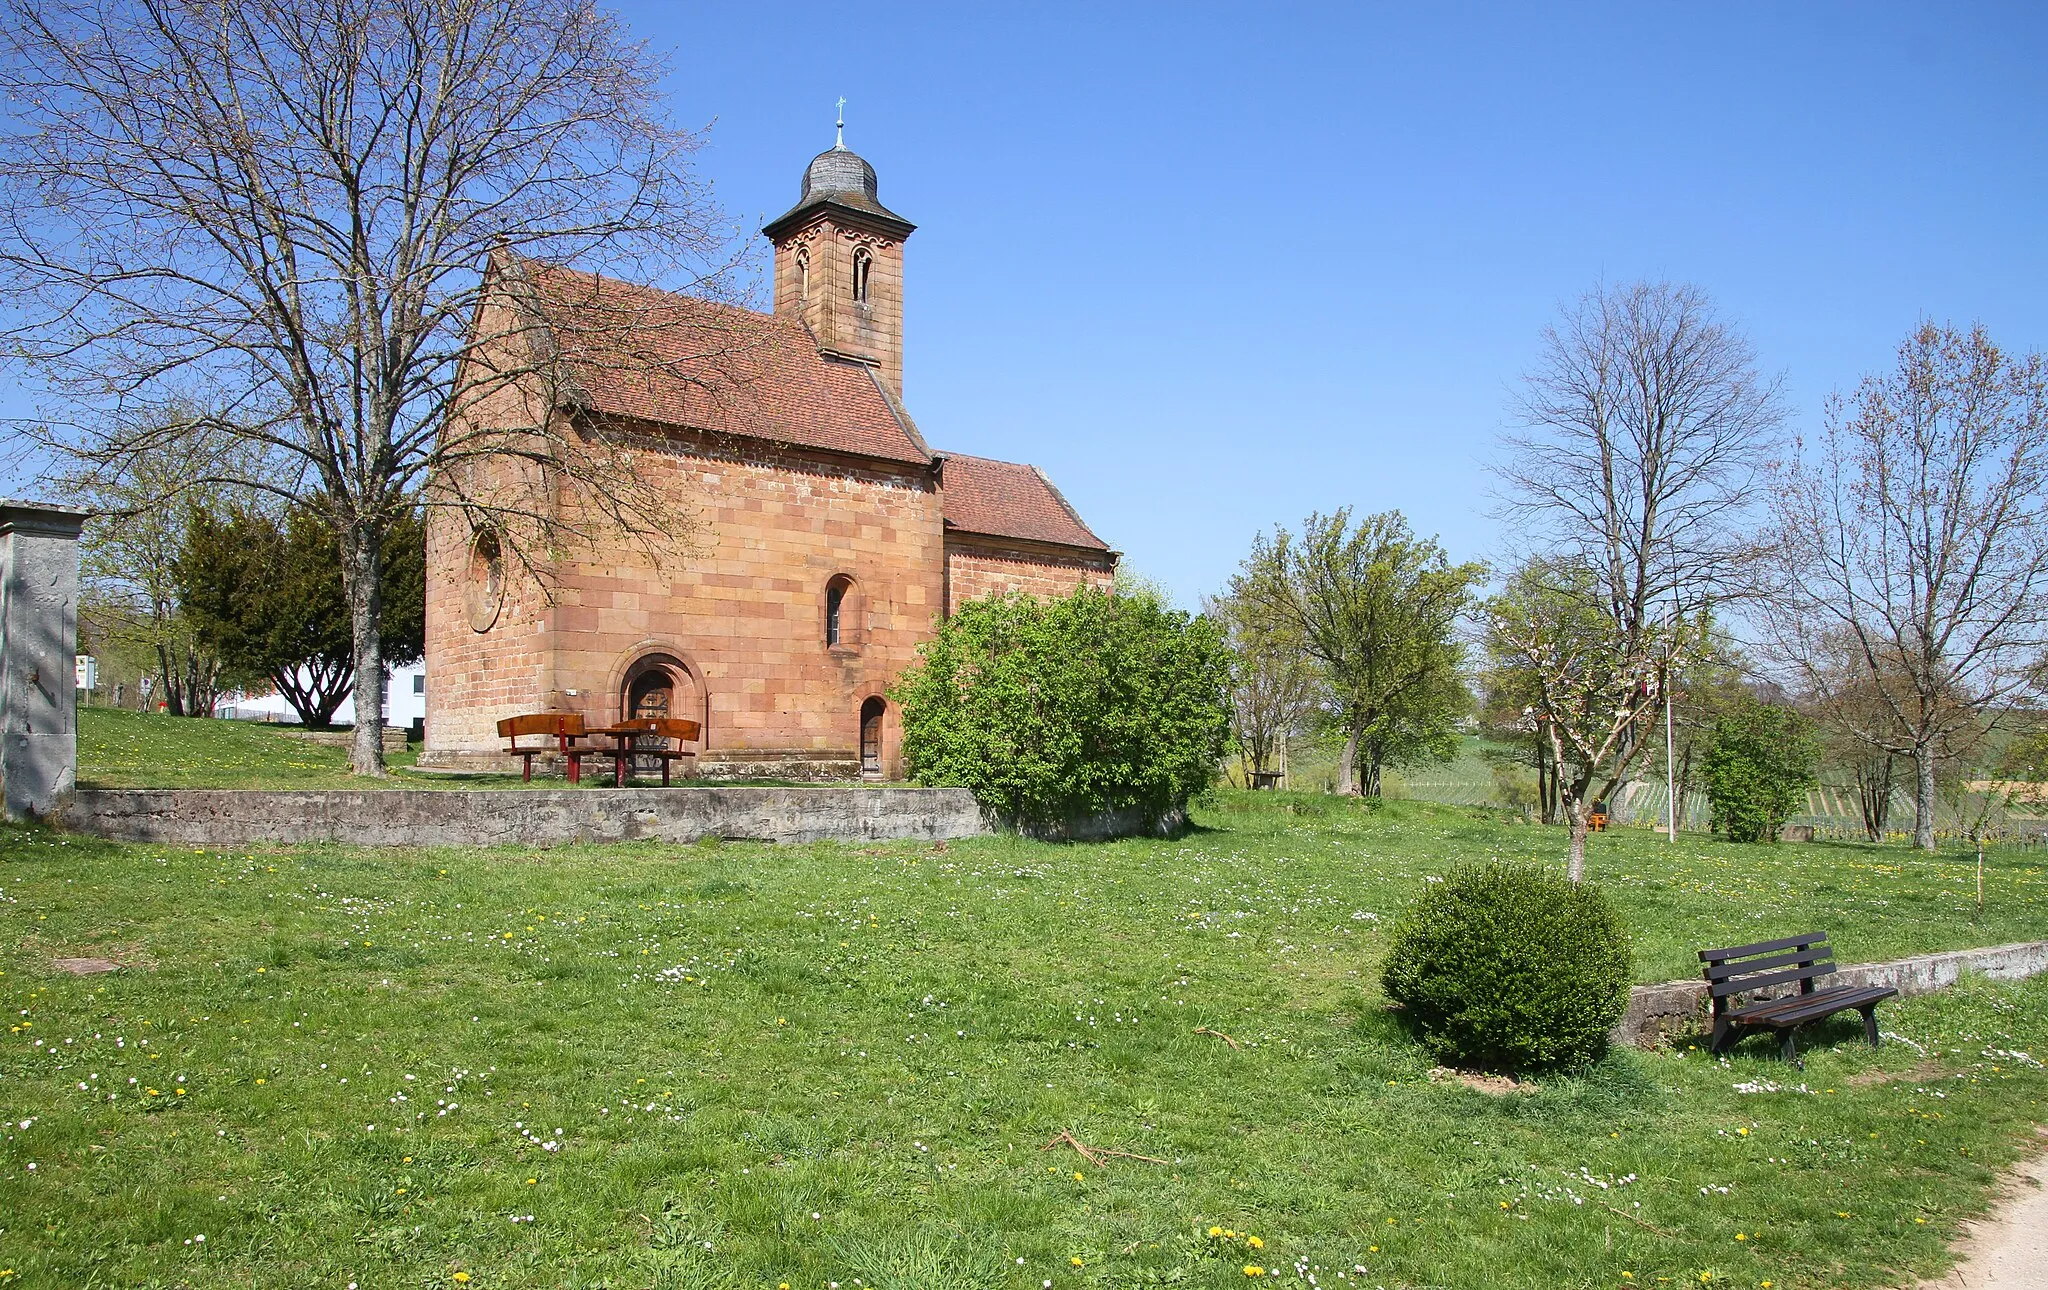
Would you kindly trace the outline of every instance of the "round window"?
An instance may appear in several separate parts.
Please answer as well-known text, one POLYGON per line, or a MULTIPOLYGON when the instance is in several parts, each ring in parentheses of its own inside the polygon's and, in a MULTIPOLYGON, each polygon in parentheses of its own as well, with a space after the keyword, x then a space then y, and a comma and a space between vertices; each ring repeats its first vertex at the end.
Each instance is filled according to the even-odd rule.
POLYGON ((464 607, 469 623, 476 632, 486 632, 495 624, 501 610, 505 585, 503 552, 497 535, 489 530, 479 530, 473 540, 464 592, 464 607))

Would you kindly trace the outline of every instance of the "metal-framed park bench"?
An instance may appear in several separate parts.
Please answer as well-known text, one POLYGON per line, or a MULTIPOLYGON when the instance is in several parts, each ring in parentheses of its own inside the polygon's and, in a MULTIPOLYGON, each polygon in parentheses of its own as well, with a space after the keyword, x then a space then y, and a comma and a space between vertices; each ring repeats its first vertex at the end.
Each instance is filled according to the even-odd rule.
POLYGON ((1712 1053, 1720 1054, 1736 1042, 1744 1029, 1770 1028, 1781 1036, 1784 1059, 1798 1063, 1795 1035, 1798 1026, 1849 1010, 1862 1012, 1867 1039, 1874 1048, 1880 1044, 1874 1009, 1879 1002, 1899 994, 1897 988, 1878 986, 1837 986, 1817 989, 1816 981, 1837 971, 1824 931, 1742 946, 1698 951, 1713 1004, 1712 1053), (1744 995, 1796 982, 1799 991, 1743 1002, 1744 995))
POLYGON ((588 750, 574 746, 585 736, 584 720, 580 714, 548 713, 519 714, 496 722, 497 733, 507 741, 506 753, 523 759, 523 780, 531 782, 533 757, 557 754, 565 759, 568 783, 575 784, 580 781, 580 761, 588 750), (541 742, 521 744, 521 738, 540 737, 541 742))

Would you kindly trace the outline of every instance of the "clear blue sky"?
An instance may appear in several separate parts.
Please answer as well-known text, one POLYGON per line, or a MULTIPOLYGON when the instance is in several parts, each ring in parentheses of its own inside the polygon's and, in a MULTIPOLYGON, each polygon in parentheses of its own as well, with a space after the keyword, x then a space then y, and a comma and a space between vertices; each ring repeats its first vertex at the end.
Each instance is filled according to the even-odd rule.
MULTIPOLYGON (((675 58, 667 92, 677 120, 712 127, 700 165, 731 214, 752 230, 793 204, 804 164, 830 143, 833 99, 847 97, 847 141, 878 168, 883 201, 920 226, 907 247, 906 398, 933 445, 1042 465, 1103 537, 1190 607, 1224 583, 1258 530, 1320 510, 1398 508, 1462 559, 1493 554, 1484 469, 1513 384, 1559 306, 1601 280, 1665 277, 1703 286, 1785 380, 1800 428, 1812 428, 1825 395, 1882 366, 1919 318, 1984 323, 2010 349, 2048 348, 2048 5, 1404 5, 1264 6, 702 5, 619 0, 633 29, 675 58)), ((27 412, 23 391, 0 391, 0 411, 27 412)))
POLYGON ((1189 605, 1224 582, 1259 529, 1337 507, 1399 508, 1463 559, 1493 551, 1483 473, 1511 386, 1559 305, 1599 281, 1659 276, 1701 285, 1752 339, 1767 370, 1783 373, 1801 428, 1815 425, 1824 395, 1883 365, 1919 318, 1983 323, 2010 349, 2048 347, 2048 5, 1209 6, 683 6, 634 0, 623 8, 637 31, 676 54, 671 103, 681 121, 714 124, 701 165, 730 211, 755 226, 791 206, 807 159, 830 143, 833 99, 847 97, 847 142, 878 168, 883 201, 920 226, 907 245, 906 399, 934 446, 1039 463, 1104 538, 1189 605))

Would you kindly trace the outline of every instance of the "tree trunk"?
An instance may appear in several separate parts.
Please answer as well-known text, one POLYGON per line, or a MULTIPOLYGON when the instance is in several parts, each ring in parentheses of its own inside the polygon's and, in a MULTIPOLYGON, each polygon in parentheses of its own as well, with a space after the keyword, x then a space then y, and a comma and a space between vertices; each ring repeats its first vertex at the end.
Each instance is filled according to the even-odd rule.
POLYGON ((1893 758, 1887 756, 1880 762, 1867 757, 1857 763, 1856 772, 1860 807, 1868 839, 1874 843, 1882 842, 1887 821, 1894 778, 1893 758))
MULTIPOLYGON (((156 647, 159 661, 159 675, 163 688, 163 701, 169 714, 175 716, 183 716, 183 705, 176 673, 171 660, 171 651, 160 642, 156 647)), ((146 699, 143 711, 147 711, 148 705, 146 699)))
POLYGON ((1338 795, 1351 796, 1356 795, 1357 791, 1355 770, 1360 740, 1360 732, 1355 729, 1348 731, 1340 761, 1337 791, 1338 795))
POLYGON ((1914 844, 1917 849, 1929 852, 1935 851, 1935 817, 1936 797, 1934 752, 1931 746, 1923 744, 1915 747, 1914 756, 1916 775, 1916 814, 1914 844))
POLYGON ((1586 840, 1590 830, 1590 808, 1588 803, 1576 794, 1569 794, 1565 803, 1569 826, 1568 859, 1567 878, 1575 884, 1582 880, 1585 862, 1586 840))
POLYGON ((344 591, 349 603, 354 657, 355 728, 351 746, 351 767, 355 775, 378 777, 386 776, 382 713, 386 684, 379 635, 381 620, 381 533, 366 521, 354 520, 343 533, 344 591))
POLYGON ((1377 741, 1367 741, 1363 747, 1361 796, 1376 800, 1382 796, 1382 767, 1380 751, 1377 741))

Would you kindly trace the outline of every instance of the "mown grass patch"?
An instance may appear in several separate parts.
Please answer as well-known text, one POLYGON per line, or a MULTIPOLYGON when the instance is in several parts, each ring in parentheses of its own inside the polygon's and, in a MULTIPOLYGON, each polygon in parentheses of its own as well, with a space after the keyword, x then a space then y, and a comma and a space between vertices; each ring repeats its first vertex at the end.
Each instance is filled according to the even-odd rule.
MULTIPOLYGON (((1755 1039, 1725 1063, 1691 1048, 1612 1055, 1592 1069, 1501 1097, 1434 1080, 1375 984, 1385 927, 1428 878, 1464 857, 1555 859, 1558 834, 1449 808, 1230 794, 1185 839, 1064 847, 996 837, 946 845, 613 847, 491 852, 127 847, 16 829, 0 835, 0 986, 11 1026, 0 1047, 0 1265, 25 1284, 470 1286, 1031 1287, 1290 1284, 1432 1286, 1880 1285, 1935 1267, 2048 1101, 2048 983, 1982 984, 1884 1007, 1887 1048, 1862 1047, 1854 1018, 1819 1035, 1801 1072, 1755 1039), (70 978, 49 961, 97 953, 135 965, 109 976, 70 978), (1039 1148, 1060 1133, 1164 1163, 1039 1148)), ((1850 960, 2048 934, 2048 895, 2037 867, 1996 865, 1983 926, 1952 880, 1961 860, 1866 848, 1752 848, 1611 834, 1594 839, 1590 863, 1636 930, 1638 979, 1679 976, 1695 947, 1827 925, 1850 960)))

